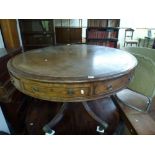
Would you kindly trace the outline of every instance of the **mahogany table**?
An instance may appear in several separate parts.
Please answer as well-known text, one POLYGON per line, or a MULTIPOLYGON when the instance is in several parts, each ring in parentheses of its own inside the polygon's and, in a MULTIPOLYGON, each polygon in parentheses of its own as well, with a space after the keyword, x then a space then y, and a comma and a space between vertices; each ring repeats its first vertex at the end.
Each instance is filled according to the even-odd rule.
POLYGON ((105 97, 114 94, 127 86, 133 76, 134 70, 137 64, 136 58, 130 54, 124 51, 112 48, 100 46, 88 45, 66 45, 64 46, 53 46, 45 48, 30 51, 20 54, 9 60, 8 64, 8 68, 11 78, 12 82, 17 89, 27 95, 40 99, 50 101, 58 102, 62 102, 62 106, 55 116, 49 123, 44 126, 43 130, 47 133, 55 133, 52 129, 62 118, 65 111, 70 102, 81 102, 85 109, 92 118, 97 121, 100 125, 97 130, 103 132, 109 125, 97 115, 90 107, 87 101, 97 100, 105 97))

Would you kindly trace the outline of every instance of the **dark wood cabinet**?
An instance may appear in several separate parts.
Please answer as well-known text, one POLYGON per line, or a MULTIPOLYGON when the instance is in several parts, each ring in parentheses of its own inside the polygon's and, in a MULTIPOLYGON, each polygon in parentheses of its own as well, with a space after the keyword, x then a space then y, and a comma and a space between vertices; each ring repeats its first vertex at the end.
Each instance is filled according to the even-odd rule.
POLYGON ((55 29, 56 31, 56 43, 67 43, 65 44, 70 43, 70 33, 69 28, 57 28, 55 29))
POLYGON ((82 28, 70 28, 70 39, 72 43, 81 43, 82 41, 82 28))
POLYGON ((70 28, 64 27, 57 27, 55 28, 56 34, 56 43, 59 44, 68 44, 77 43, 81 43, 82 41, 82 28, 76 28, 68 27, 70 28))
POLYGON ((53 19, 48 20, 44 19, 31 19, 33 20, 27 19, 20 19, 19 22, 20 29, 22 40, 24 50, 28 50, 33 49, 40 48, 52 45, 56 44, 55 43, 54 28, 53 19))
POLYGON ((80 27, 55 27, 55 24, 56 20, 52 19, 20 19, 19 22, 20 29, 23 46, 23 47, 25 51, 27 50, 40 48, 52 45, 60 44, 64 44, 81 43, 82 41, 82 28, 80 27))

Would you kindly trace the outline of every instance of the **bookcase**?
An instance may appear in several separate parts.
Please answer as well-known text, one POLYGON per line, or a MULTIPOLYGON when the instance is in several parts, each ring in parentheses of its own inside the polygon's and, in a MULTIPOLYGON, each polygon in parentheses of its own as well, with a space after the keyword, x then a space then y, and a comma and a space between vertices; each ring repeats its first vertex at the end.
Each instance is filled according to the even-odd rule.
POLYGON ((120 19, 88 19, 88 24, 86 32, 86 40, 87 44, 96 45, 106 46, 110 47, 117 48, 118 36, 119 31, 120 19))

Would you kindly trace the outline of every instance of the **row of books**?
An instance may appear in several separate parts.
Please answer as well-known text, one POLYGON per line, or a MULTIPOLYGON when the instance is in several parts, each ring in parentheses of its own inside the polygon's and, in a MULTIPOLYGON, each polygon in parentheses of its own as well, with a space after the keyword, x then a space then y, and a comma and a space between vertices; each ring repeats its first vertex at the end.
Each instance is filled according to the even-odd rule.
POLYGON ((107 27, 107 19, 88 19, 88 27, 107 27))
POLYGON ((87 32, 87 39, 98 39, 111 38, 117 38, 117 32, 115 31, 91 31, 87 32))
POLYGON ((121 20, 117 19, 88 19, 88 27, 119 27, 119 21, 121 20))
POLYGON ((105 42, 88 42, 89 45, 94 45, 105 46, 115 48, 116 43, 114 42, 107 41, 105 42))

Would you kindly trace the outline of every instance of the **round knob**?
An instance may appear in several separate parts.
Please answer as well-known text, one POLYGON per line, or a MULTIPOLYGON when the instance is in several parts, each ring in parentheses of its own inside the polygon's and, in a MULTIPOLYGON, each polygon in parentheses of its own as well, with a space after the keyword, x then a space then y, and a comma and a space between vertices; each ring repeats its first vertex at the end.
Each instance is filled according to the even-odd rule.
POLYGON ((39 92, 39 89, 35 87, 33 87, 32 90, 34 92, 39 92))
POLYGON ((107 88, 110 92, 111 91, 113 90, 112 86, 113 85, 109 84, 108 83, 107 88))
POLYGON ((74 90, 71 88, 69 88, 68 91, 68 95, 73 95, 74 94, 74 90))

